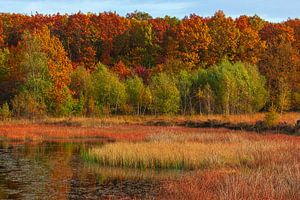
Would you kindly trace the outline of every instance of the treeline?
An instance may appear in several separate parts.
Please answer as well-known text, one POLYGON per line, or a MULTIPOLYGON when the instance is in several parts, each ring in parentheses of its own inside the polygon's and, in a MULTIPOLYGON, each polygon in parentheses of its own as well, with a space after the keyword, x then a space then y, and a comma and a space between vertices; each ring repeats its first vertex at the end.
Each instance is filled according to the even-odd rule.
POLYGON ((36 14, 31 16, 19 14, 0 14, 0 96, 1 113, 12 114, 18 117, 33 117, 45 115, 62 116, 68 115, 97 116, 103 114, 151 114, 174 113, 182 114, 213 113, 234 114, 256 112, 274 106, 278 111, 295 110, 300 109, 300 19, 295 19, 280 23, 270 23, 256 16, 241 16, 235 19, 226 16, 219 10, 213 17, 203 18, 195 14, 181 20, 169 17, 161 18, 153 18, 147 13, 135 12, 122 17, 114 13, 59 15, 46 15, 36 14))

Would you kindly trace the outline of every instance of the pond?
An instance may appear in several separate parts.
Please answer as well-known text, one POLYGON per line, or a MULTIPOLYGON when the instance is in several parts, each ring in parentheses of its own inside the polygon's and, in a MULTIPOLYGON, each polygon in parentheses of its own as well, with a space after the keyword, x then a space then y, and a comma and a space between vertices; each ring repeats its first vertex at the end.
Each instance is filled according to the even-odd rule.
POLYGON ((181 172, 173 171, 163 171, 139 170, 102 167, 94 163, 88 163, 82 159, 80 152, 92 147, 104 145, 107 141, 102 141, 46 141, 37 143, 31 142, 14 142, 0 141, 0 199, 154 199, 159 192, 161 183, 165 180, 179 176, 181 172))

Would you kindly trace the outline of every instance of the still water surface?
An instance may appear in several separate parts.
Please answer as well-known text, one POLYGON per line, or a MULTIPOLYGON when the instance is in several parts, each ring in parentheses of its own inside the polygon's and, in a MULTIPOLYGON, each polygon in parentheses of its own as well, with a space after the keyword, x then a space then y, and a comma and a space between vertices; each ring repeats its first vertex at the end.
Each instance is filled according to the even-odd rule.
POLYGON ((57 142, 27 143, 11 143, 0 140, 0 199, 154 199, 158 193, 161 183, 168 179, 177 177, 180 172, 121 169, 105 167, 101 167, 96 164, 85 162, 80 155, 80 152, 96 145, 98 146, 105 145, 105 141, 93 142, 67 142, 61 141, 57 142))

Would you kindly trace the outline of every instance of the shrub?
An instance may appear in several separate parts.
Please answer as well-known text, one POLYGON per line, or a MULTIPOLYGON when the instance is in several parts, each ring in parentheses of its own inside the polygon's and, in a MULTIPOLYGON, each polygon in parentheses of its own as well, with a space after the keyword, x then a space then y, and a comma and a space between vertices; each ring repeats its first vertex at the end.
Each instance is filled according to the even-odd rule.
POLYGON ((34 118, 44 116, 46 113, 46 105, 42 103, 37 101, 31 94, 27 93, 21 93, 17 95, 16 95, 12 101, 13 111, 14 116, 19 117, 23 117, 34 118))
POLYGON ((11 115, 11 110, 10 112, 9 106, 7 102, 5 102, 0 109, 0 116, 1 120, 6 120, 10 119, 11 115))
POLYGON ((89 98, 87 101, 86 110, 86 112, 85 110, 87 116, 90 117, 96 117, 100 115, 100 110, 96 103, 96 102, 93 98, 89 98))
POLYGON ((278 118, 279 118, 276 107, 272 105, 269 109, 269 111, 270 112, 266 113, 264 123, 265 121, 265 124, 269 127, 271 127, 277 124, 278 122, 278 118))

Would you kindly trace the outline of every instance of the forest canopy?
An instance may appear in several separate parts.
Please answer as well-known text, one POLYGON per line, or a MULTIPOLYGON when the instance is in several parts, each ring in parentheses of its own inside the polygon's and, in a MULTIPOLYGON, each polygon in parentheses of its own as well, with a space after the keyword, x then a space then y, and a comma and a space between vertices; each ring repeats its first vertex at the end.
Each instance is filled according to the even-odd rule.
POLYGON ((271 23, 257 16, 241 16, 235 19, 225 15, 221 10, 210 17, 203 17, 193 14, 182 19, 167 16, 163 18, 154 18, 147 13, 141 12, 130 13, 123 17, 114 12, 63 15, 59 14, 49 15, 35 14, 31 15, 0 13, 0 106, 17 117, 58 116, 98 116, 102 114, 189 114, 206 113, 235 114, 257 112, 273 106, 280 112, 300 109, 300 19, 292 19, 279 23, 271 23))

